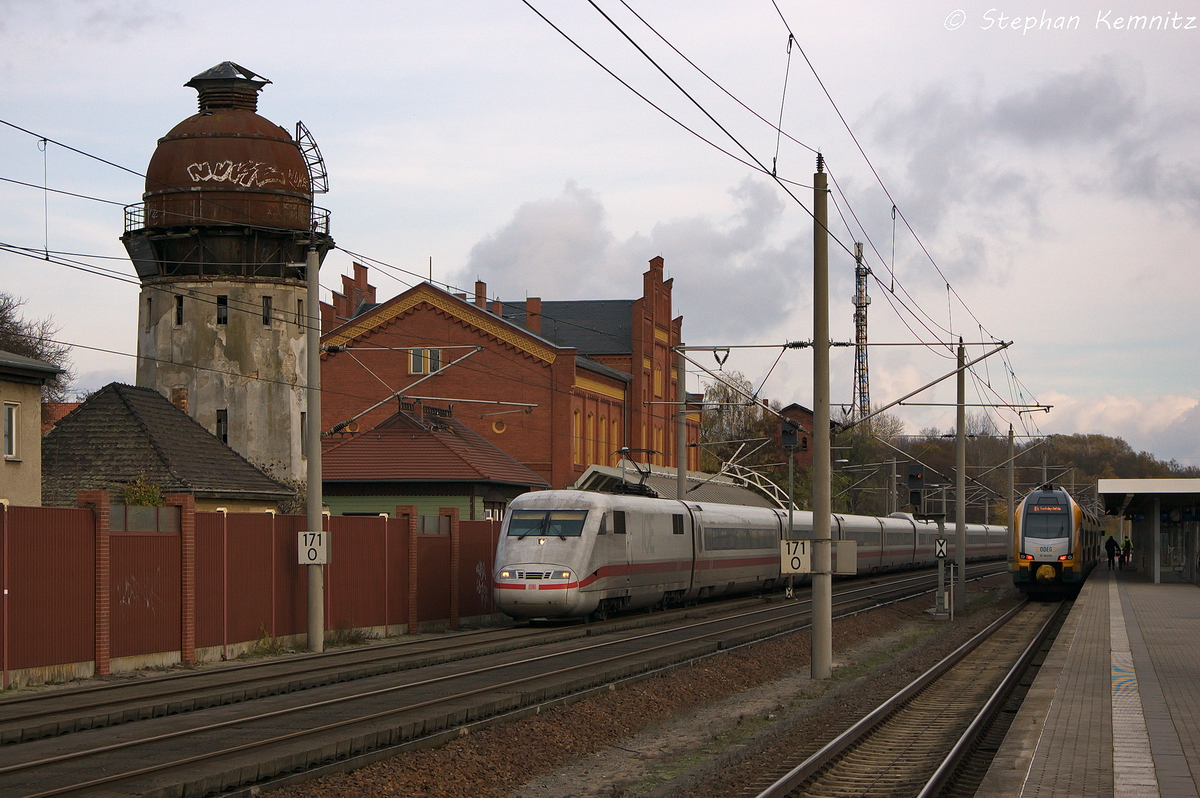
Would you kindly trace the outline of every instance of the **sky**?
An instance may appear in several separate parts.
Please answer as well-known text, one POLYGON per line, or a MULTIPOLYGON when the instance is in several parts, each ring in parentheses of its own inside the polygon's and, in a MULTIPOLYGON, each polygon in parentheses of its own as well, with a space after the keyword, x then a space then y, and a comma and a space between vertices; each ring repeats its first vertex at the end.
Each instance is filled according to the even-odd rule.
MULTIPOLYGON (((663 256, 688 345, 760 345, 812 339, 812 178, 819 149, 835 182, 830 211, 831 338, 853 341, 854 241, 864 242, 869 281, 870 401, 880 406, 954 369, 950 344, 962 336, 974 358, 1009 340, 1013 346, 973 367, 967 403, 1054 406, 1048 413, 972 407, 1020 435, 1093 432, 1116 436, 1161 458, 1200 466, 1200 315, 1193 310, 1200 293, 1200 20, 1161 3, 815 2, 792 0, 522 0, 307 3, 0 0, 0 226, 0 245, 58 252, 123 275, 99 276, 8 251, 0 252, 0 290, 24 297, 29 317, 54 316, 63 340, 123 354, 73 350, 81 391, 133 378, 138 290, 122 245, 123 205, 138 202, 155 141, 197 108, 188 79, 225 59, 268 77, 258 112, 289 129, 302 119, 321 147, 329 172, 331 231, 338 245, 322 269, 322 285, 336 288, 357 253, 388 265, 370 272, 384 299, 425 277, 470 291, 477 278, 504 299, 636 298, 648 259, 663 256), (42 186, 110 201, 105 203, 41 191, 42 186)), ((723 369, 743 372, 765 397, 812 406, 810 350, 733 349, 723 369)), ((953 408, 908 406, 894 410, 910 431, 954 427, 953 408)), ((838 347, 832 354, 832 401, 853 401, 853 348, 838 347)), ((953 379, 912 400, 953 402, 953 379)))

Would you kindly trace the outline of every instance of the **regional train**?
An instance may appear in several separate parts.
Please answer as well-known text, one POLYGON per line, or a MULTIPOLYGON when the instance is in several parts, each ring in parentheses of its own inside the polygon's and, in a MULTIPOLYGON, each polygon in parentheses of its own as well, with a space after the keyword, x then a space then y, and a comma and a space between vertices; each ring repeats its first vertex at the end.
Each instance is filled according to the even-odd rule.
POLYGON ((1078 592, 1088 574, 1098 561, 1101 547, 1102 527, 1099 518, 1073 500, 1067 491, 1047 483, 1024 497, 1016 513, 1016 525, 1010 564, 1015 586, 1025 594, 1049 597, 1078 592))
MULTIPOLYGON (((777 509, 572 490, 529 492, 514 499, 505 515, 496 552, 493 591, 499 610, 515 618, 601 618, 618 611, 666 606, 699 599, 768 590, 781 584, 779 542, 787 536, 787 512, 777 509)), ((934 565, 937 526, 898 514, 885 518, 833 514, 832 539, 856 541, 857 573, 867 574, 934 565)), ((969 524, 967 530, 967 560, 1002 559, 1007 549, 1006 527, 969 524)), ((795 537, 812 539, 812 512, 793 512, 795 537)), ((950 532, 949 557, 954 557, 953 536, 950 532)))

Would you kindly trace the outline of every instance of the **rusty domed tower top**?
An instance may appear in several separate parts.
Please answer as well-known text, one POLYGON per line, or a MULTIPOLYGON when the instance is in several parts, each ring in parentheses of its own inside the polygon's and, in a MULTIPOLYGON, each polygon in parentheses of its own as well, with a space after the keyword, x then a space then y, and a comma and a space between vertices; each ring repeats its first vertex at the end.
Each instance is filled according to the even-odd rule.
POLYGON ((186 85, 199 91, 199 112, 177 124, 159 143, 147 169, 144 204, 128 208, 125 241, 141 279, 186 275, 303 277, 291 267, 302 263, 309 240, 315 235, 322 254, 333 244, 328 235, 328 215, 313 206, 313 177, 325 178, 319 152, 302 125, 297 124, 297 137, 257 113, 257 93, 270 81, 228 60, 194 77, 186 85))

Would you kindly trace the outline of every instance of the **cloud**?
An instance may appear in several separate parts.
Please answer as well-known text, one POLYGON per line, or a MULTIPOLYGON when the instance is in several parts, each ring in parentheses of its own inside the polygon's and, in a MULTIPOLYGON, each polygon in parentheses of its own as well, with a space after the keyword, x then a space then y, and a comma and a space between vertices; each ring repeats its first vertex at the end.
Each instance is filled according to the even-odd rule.
POLYGON ((805 294, 799 274, 806 274, 811 239, 804 235, 773 244, 786 206, 774 188, 762 181, 746 178, 729 192, 737 209, 722 223, 701 215, 659 222, 647 233, 638 232, 621 241, 608 228, 605 210, 598 194, 569 181, 559 196, 521 204, 509 222, 473 246, 465 272, 458 278, 463 285, 477 276, 489 283, 489 292, 506 298, 540 294, 545 299, 626 298, 640 296, 640 276, 652 256, 663 255, 669 275, 680 278, 675 285, 674 308, 694 319, 690 327, 718 340, 754 332, 758 336, 784 325, 805 294))
POLYGON ((1124 438, 1134 449, 1149 451, 1161 459, 1176 459, 1185 464, 1200 465, 1200 399, 1180 394, 1167 394, 1147 400, 1128 396, 1105 395, 1095 399, 1086 399, 1049 391, 1040 397, 1043 402, 1054 406, 1050 423, 1045 426, 1052 431, 1068 433, 1098 433, 1124 438))
POLYGON ((1137 66, 1110 56, 1096 60, 1091 66, 1074 72, 1047 76, 1039 85, 1001 97, 991 108, 987 116, 981 119, 981 133, 991 130, 1033 146, 1059 142, 1078 142, 1088 144, 1113 138, 1136 125, 1144 110, 1145 80, 1137 66))

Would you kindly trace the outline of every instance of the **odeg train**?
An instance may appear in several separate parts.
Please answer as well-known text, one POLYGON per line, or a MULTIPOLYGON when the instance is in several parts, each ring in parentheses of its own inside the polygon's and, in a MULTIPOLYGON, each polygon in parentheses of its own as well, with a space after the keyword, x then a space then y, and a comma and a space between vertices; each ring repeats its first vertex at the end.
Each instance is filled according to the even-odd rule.
POLYGON ((1078 592, 1088 574, 1098 561, 1102 535, 1102 528, 1099 518, 1073 500, 1066 490, 1045 484, 1025 497, 1018 508, 1010 567, 1016 587, 1026 594, 1052 596, 1078 592))
MULTIPOLYGON (((776 509, 573 490, 552 490, 522 494, 511 503, 503 524, 495 558, 494 593, 499 610, 515 618, 601 618, 620 610, 665 606, 703 598, 767 590, 781 584, 779 542, 787 535, 787 513, 776 509)), ((934 565, 937 527, 902 515, 882 518, 834 514, 832 526, 833 539, 857 541, 857 572, 864 574, 934 565)), ((970 524, 967 530, 968 560, 1003 559, 1007 547, 1005 527, 970 524)), ((797 538, 812 538, 812 512, 795 511, 793 521, 797 538)))

